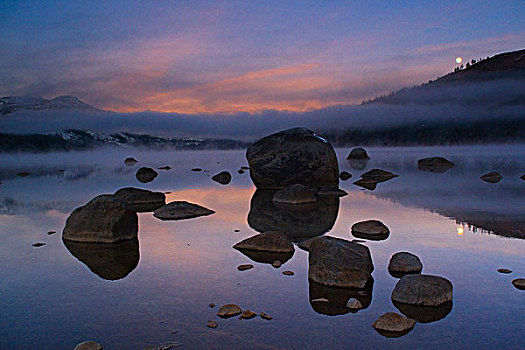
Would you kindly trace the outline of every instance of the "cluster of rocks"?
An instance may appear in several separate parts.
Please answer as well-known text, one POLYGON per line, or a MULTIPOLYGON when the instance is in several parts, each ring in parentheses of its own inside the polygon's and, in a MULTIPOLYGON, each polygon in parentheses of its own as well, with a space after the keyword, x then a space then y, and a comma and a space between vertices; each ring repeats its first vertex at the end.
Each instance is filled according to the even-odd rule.
MULTIPOLYGON (((261 317, 263 319, 267 320, 271 320, 274 318, 268 314, 264 312, 257 313, 252 311, 248 309, 243 310, 238 305, 231 303, 232 304, 227 304, 220 307, 216 315, 222 319, 226 319, 234 317, 239 315, 239 319, 251 319, 257 316, 261 317)), ((206 326, 210 328, 216 328, 219 326, 219 322, 216 320, 207 320, 206 326)), ((216 305, 212 303, 209 307, 213 307, 216 305)))

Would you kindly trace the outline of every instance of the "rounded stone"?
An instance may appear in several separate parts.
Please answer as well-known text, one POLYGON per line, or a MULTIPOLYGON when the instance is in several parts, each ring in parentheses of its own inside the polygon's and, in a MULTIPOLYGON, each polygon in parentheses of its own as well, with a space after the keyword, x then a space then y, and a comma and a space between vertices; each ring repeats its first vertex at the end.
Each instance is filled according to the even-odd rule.
POLYGON ((293 276, 294 274, 294 272, 289 270, 285 270, 287 271, 283 271, 282 274, 288 276, 293 276))
POLYGON ((242 310, 238 305, 234 304, 228 304, 220 307, 216 315, 223 318, 227 318, 232 317, 238 315, 242 313, 242 310))
POLYGON ((127 166, 131 166, 135 165, 138 161, 132 157, 129 157, 125 159, 124 162, 127 166))
POLYGON ((218 326, 218 322, 213 320, 208 320, 206 326, 210 328, 217 328, 218 326))
POLYGON ((524 278, 513 279, 512 283, 514 286, 516 288, 520 290, 525 290, 525 278, 524 278))
POLYGON ((430 275, 411 274, 403 276, 396 285, 392 293, 391 297, 393 301, 412 305, 431 306, 439 306, 451 301, 453 296, 453 290, 452 283, 448 280, 442 277, 430 275))
POLYGON ((119 198, 113 195, 99 195, 85 205, 74 210, 67 219, 65 227, 63 231, 62 239, 80 242, 107 243, 111 243, 129 239, 136 239, 138 231, 138 217, 135 211, 119 198))
POLYGON ((370 159, 365 149, 359 147, 351 150, 351 151, 347 157, 347 160, 353 160, 370 159))
POLYGON ((247 149, 246 156, 250 169, 250 176, 257 189, 281 189, 294 184, 301 184, 310 188, 337 187, 339 171, 337 158, 334 150, 330 143, 309 129, 303 128, 294 128, 279 132, 261 139, 253 144, 247 149))
POLYGON ((398 252, 393 255, 390 260, 388 267, 389 273, 396 275, 411 274, 420 273, 423 267, 421 262, 419 258, 415 255, 408 252, 398 252))
POLYGON ((512 270, 505 268, 500 268, 496 270, 500 273, 507 274, 508 274, 512 273, 512 270))
POLYGON ((150 168, 146 167, 142 167, 137 171, 136 176, 137 180, 143 183, 147 183, 153 181, 158 175, 158 173, 154 170, 150 168))
POLYGON ((230 183, 232 178, 231 174, 227 171, 223 171, 213 176, 212 179, 213 180, 223 185, 226 185, 230 183))
POLYGON ((278 268, 282 265, 281 261, 277 260, 273 262, 272 265, 274 268, 278 268))
POLYGON ((378 318, 372 325, 379 333, 388 337, 395 337, 404 335, 408 333, 414 326, 416 322, 412 319, 410 319, 400 314, 392 312, 388 312, 378 318))
POLYGON ((389 237, 390 232, 387 226, 380 221, 376 220, 369 220, 365 221, 362 221, 354 224, 351 228, 352 235, 357 238, 360 238, 372 240, 383 240, 389 237))
POLYGON ((498 183, 502 178, 501 174, 500 174, 497 172, 490 172, 486 174, 485 174, 479 178, 482 180, 489 183, 498 183))
POLYGON ((289 204, 301 204, 315 202, 317 197, 305 186, 300 184, 295 184, 289 186, 282 190, 276 192, 274 195, 272 200, 275 202, 289 204))

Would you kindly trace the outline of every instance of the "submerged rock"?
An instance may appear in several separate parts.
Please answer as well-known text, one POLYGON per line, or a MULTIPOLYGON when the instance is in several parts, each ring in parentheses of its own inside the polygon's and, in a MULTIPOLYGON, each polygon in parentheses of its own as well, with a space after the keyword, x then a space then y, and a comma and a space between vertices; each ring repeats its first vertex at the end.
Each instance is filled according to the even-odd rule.
POLYGON ((153 181, 158 175, 158 173, 154 170, 150 168, 146 167, 142 167, 137 171, 136 176, 137 180, 143 183, 147 183, 153 181))
POLYGON ((167 204, 154 211, 154 216, 162 220, 180 220, 193 218, 210 215, 216 212, 196 204, 191 203, 184 201, 175 201, 167 204))
POLYGON ((393 255, 389 261, 388 270, 392 276, 396 277, 400 277, 406 274, 414 274, 421 273, 423 267, 421 262, 419 258, 415 255, 408 252, 398 252, 393 255))
POLYGON ((290 204, 301 204, 315 202, 317 197, 305 186, 300 184, 295 184, 289 186, 282 190, 276 192, 273 197, 274 202, 290 204))
POLYGON ((512 270, 504 268, 500 268, 496 270, 500 273, 507 274, 513 273, 512 272, 512 270))
POLYGON ((437 321, 444 318, 451 312, 453 304, 452 301, 443 304, 439 306, 422 306, 406 304, 393 301, 394 306, 404 315, 409 318, 413 319, 420 323, 429 323, 437 321))
POLYGON ((161 207, 166 204, 165 201, 166 196, 162 193, 158 192, 154 192, 147 190, 130 187, 126 187, 118 190, 113 194, 117 197, 121 199, 125 202, 134 210, 138 212, 147 212, 152 211, 161 207))
POLYGON ((166 165, 166 166, 159 167, 158 169, 160 170, 164 170, 168 171, 171 170, 171 167, 166 165))
POLYGON ((94 341, 90 341, 85 341, 76 345, 73 350, 102 350, 103 348, 104 347, 100 344, 94 341))
POLYGON ((66 223, 62 236, 63 240, 68 240, 80 242, 105 243, 112 243, 124 240, 137 238, 138 228, 138 218, 136 212, 131 209, 128 205, 119 198, 113 195, 99 195, 83 206, 75 209, 67 218, 66 223))
POLYGON ((125 159, 124 162, 127 166, 131 166, 135 165, 138 161, 132 157, 129 157, 125 159))
POLYGON ((221 306, 216 315, 222 318, 227 318, 232 317, 238 315, 242 313, 242 310, 238 305, 234 304, 229 304, 221 306))
POLYGON ((525 290, 525 278, 524 278, 513 279, 512 283, 514 286, 516 288, 520 290, 525 290))
POLYGON ((445 172, 455 166, 454 163, 442 157, 431 157, 418 160, 418 170, 433 172, 437 173, 441 173, 445 172))
POLYGON ((448 280, 442 277, 430 275, 416 274, 412 274, 403 276, 396 285, 391 296, 392 300, 401 303, 424 306, 439 306, 448 302, 452 301, 453 291, 452 283, 448 280))
POLYGON ((102 243, 88 243, 76 242, 64 240, 63 242, 67 250, 77 259, 84 264, 95 274, 101 278, 107 280, 118 280, 125 277, 137 267, 140 259, 139 246, 138 238, 110 244, 102 243))
POLYGON ((234 245, 233 248, 238 249, 243 249, 260 251, 264 251, 286 253, 294 252, 294 248, 293 245, 283 233, 276 231, 270 231, 250 237, 234 245))
POLYGON ((490 172, 480 177, 481 179, 482 180, 489 183, 498 183, 500 180, 501 182, 502 176, 497 172, 490 172))
POLYGON ((339 174, 339 178, 343 181, 345 181, 351 178, 352 176, 351 174, 346 171, 343 171, 339 174))
POLYGON ((392 312, 388 312, 378 318, 372 325, 380 334, 389 337, 399 337, 404 335, 408 333, 415 325, 415 321, 397 313, 392 312))
POLYGON ((393 178, 398 177, 398 175, 391 172, 379 169, 373 169, 361 175, 362 178, 372 180, 378 182, 382 182, 387 181, 393 178))
POLYGON ((360 222, 354 224, 351 228, 352 235, 357 238, 372 240, 383 240, 389 237, 390 232, 387 226, 384 225, 381 221, 375 220, 368 220, 360 222))
POLYGON ((339 171, 337 158, 333 148, 328 141, 320 137, 314 132, 305 128, 294 128, 279 132, 261 139, 249 147, 246 154, 250 169, 250 175, 255 186, 259 189, 281 189, 294 184, 301 184, 310 188, 337 187, 339 171))
POLYGON ((231 174, 227 171, 223 171, 213 176, 212 179, 213 180, 223 185, 226 185, 230 183, 232 178, 231 174))
POLYGON ((355 170, 362 170, 366 168, 368 164, 369 160, 370 159, 347 159, 347 161, 351 168, 355 170))
POLYGON ((370 159, 365 149, 359 147, 352 149, 352 150, 347 157, 347 160, 353 159, 352 160, 370 159))
POLYGON ((313 281, 326 286, 350 288, 363 288, 371 277, 371 273, 374 269, 369 249, 363 245, 345 240, 332 237, 321 237, 311 243, 309 249, 309 266, 308 277, 313 281))

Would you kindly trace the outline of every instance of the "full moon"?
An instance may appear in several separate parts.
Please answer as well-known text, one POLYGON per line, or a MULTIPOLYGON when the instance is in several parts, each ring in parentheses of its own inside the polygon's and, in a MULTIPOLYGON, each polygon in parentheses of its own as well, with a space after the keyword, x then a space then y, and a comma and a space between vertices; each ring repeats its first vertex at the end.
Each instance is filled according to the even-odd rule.
POLYGON ((461 57, 457 57, 456 60, 456 61, 458 64, 462 62, 462 58, 461 57))

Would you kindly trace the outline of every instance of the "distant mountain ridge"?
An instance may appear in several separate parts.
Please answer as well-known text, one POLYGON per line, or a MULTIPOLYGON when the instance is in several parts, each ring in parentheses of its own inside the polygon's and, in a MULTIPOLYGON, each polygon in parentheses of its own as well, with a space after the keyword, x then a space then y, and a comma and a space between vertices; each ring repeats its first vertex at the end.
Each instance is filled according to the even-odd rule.
POLYGON ((67 109, 90 111, 103 111, 87 104, 76 97, 72 96, 60 96, 53 99, 46 99, 41 97, 21 96, 8 96, 0 98, 0 114, 5 115, 21 110, 44 110, 67 109))

